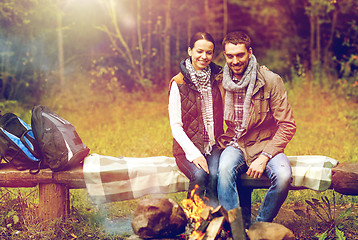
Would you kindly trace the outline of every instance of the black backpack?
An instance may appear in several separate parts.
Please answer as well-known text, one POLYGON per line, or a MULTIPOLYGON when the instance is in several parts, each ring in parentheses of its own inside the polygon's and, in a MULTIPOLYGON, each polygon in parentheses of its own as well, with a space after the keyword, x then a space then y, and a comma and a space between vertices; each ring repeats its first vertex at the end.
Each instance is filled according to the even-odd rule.
POLYGON ((58 171, 78 165, 88 154, 90 150, 82 141, 78 135, 73 125, 69 122, 50 110, 45 106, 35 106, 32 110, 31 124, 35 138, 37 141, 41 150, 41 156, 47 166, 54 171, 58 171))
POLYGON ((30 173, 37 173, 42 166, 42 162, 40 156, 40 152, 39 147, 35 139, 32 131, 30 126, 17 116, 12 113, 7 113, 0 117, 0 147, 1 159, 3 159, 14 166, 19 170, 25 170, 30 169, 30 173))

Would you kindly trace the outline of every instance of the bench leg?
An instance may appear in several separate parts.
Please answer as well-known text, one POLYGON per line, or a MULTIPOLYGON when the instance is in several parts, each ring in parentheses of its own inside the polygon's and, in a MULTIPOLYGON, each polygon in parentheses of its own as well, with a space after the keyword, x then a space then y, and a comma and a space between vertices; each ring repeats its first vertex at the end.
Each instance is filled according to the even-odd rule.
POLYGON ((62 217, 67 217, 70 209, 69 190, 64 184, 39 184, 39 216, 41 221, 52 220, 62 217))

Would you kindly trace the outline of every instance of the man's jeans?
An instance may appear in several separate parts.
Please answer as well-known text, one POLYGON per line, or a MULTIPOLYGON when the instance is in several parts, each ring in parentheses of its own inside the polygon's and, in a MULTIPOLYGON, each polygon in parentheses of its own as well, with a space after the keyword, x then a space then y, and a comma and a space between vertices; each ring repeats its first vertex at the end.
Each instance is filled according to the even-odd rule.
MULTIPOLYGON (((236 179, 241 173, 245 173, 248 169, 244 160, 244 156, 241 150, 230 146, 228 146, 222 153, 220 158, 218 174, 218 194, 219 202, 226 210, 230 210, 240 206, 245 207, 248 198, 251 206, 251 191, 247 191, 247 189, 237 189, 236 179), (246 203, 241 202, 246 198, 246 203)), ((271 179, 271 185, 259 209, 255 222, 261 221, 270 222, 276 217, 281 206, 285 200, 288 194, 290 184, 292 180, 292 170, 288 159, 286 155, 281 152, 268 161, 264 174, 265 174, 271 179)), ((244 220, 249 221, 251 216, 244 216, 244 220)), ((245 223, 250 224, 249 222, 245 223)))
POLYGON ((207 162, 209 170, 209 175, 201 168, 197 168, 194 163, 190 162, 186 159, 184 155, 175 158, 178 168, 190 179, 187 197, 189 198, 192 190, 195 188, 195 185, 198 185, 199 188, 195 191, 195 194, 199 195, 201 199, 204 199, 204 195, 208 200, 206 203, 211 206, 214 207, 218 206, 217 189, 218 168, 221 151, 215 145, 210 155, 205 155, 207 162))

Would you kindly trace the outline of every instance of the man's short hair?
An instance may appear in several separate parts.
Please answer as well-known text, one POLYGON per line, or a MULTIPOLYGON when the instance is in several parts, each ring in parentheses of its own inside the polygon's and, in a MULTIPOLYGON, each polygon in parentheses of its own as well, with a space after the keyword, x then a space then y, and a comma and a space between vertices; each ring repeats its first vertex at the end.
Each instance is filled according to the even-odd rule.
POLYGON ((235 45, 240 44, 244 44, 248 51, 251 47, 251 38, 245 33, 241 31, 237 31, 235 32, 231 32, 226 35, 222 42, 222 46, 225 51, 225 45, 229 43, 231 43, 235 45))

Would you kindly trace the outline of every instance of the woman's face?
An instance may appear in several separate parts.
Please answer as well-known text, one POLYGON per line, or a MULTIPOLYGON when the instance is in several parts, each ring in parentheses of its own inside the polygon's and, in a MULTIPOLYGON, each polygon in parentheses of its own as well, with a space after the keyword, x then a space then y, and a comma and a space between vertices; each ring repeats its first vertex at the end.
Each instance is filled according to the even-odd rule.
POLYGON ((201 40, 196 41, 193 48, 188 47, 188 53, 191 58, 192 62, 193 65, 195 70, 202 70, 206 68, 210 63, 213 57, 214 48, 214 44, 213 43, 209 41, 204 39, 199 39, 201 40))

